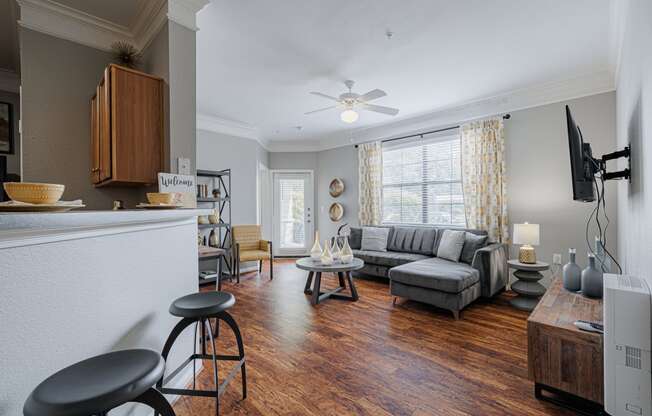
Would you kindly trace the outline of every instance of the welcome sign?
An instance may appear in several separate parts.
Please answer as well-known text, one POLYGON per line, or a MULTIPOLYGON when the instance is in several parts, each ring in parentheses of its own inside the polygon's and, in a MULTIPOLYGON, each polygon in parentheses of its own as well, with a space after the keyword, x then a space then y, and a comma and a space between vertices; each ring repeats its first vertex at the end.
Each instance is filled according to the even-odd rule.
POLYGON ((197 208, 196 193, 196 177, 189 175, 185 175, 165 173, 160 172, 158 175, 159 192, 172 193, 176 193, 179 195, 175 199, 175 203, 179 204, 185 208, 197 208))

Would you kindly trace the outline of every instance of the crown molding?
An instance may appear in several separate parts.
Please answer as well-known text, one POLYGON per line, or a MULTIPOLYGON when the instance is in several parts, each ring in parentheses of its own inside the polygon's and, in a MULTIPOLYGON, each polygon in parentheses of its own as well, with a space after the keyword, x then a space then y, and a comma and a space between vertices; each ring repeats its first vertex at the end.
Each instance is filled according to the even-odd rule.
POLYGON ((270 142, 269 150, 273 152, 292 152, 321 151, 376 140, 380 140, 421 131, 459 124, 466 121, 574 99, 615 90, 614 75, 609 69, 564 80, 544 83, 440 108, 434 111, 393 122, 370 126, 337 133, 318 140, 295 141, 291 140, 270 142))
POLYGON ((199 29, 196 24, 196 14, 208 4, 211 0, 168 0, 168 19, 174 22, 194 31, 200 30, 199 29))
POLYGON ((19 26, 104 51, 110 51, 112 44, 118 41, 131 42, 140 52, 149 45, 168 19, 192 30, 197 30, 196 21, 196 13, 208 4, 210 0, 156 0, 142 1, 132 27, 126 27, 58 3, 53 0, 17 0, 21 9, 19 26))
POLYGON ((256 141, 265 149, 269 151, 270 143, 267 141, 261 138, 260 133, 258 128, 247 123, 198 112, 197 115, 196 122, 197 130, 205 131, 227 135, 256 141))

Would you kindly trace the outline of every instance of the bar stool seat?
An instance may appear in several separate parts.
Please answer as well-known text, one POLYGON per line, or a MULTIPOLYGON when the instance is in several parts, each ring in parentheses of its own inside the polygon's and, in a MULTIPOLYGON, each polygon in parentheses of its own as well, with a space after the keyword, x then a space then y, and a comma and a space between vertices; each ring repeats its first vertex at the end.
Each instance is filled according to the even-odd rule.
POLYGON ((173 415, 172 411, 162 395, 152 388, 164 373, 165 362, 159 354, 153 351, 144 349, 134 349, 113 352, 93 357, 72 365, 57 372, 39 384, 29 396, 24 406, 24 416, 85 416, 97 414, 101 415, 116 407, 129 402, 138 402, 148 404, 162 414, 173 415))
POLYGON ((184 296, 177 299, 170 305, 169 312, 175 316, 185 318, 202 318, 215 316, 221 312, 232 307, 235 303, 235 298, 231 293, 218 291, 212 292, 204 292, 196 293, 184 296))

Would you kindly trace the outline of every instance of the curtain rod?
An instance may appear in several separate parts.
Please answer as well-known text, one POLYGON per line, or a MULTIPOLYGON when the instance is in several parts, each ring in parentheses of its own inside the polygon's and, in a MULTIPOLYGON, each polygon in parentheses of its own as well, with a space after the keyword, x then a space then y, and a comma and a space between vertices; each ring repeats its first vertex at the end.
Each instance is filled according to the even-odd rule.
MULTIPOLYGON (((437 133, 460 128, 460 124, 455 126, 453 126, 425 132, 416 134, 413 134, 405 136, 381 140, 382 143, 411 138, 416 137, 420 137, 425 135, 437 133)), ((502 116, 503 120, 508 120, 512 117, 509 113, 502 116)), ((354 147, 357 148, 359 144, 355 144, 354 147)), ((359 143, 362 144, 364 143, 359 143)))

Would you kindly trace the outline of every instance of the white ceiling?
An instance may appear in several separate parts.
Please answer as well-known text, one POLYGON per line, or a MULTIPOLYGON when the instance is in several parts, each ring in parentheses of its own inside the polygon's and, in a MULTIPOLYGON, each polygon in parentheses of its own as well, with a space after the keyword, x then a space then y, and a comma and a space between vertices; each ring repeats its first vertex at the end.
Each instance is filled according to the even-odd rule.
POLYGON ((465 102, 543 83, 568 79, 609 69, 610 21, 610 0, 355 0, 279 0, 213 0, 199 14, 197 40, 197 110, 201 113, 254 126, 263 140, 285 142, 289 140, 312 141, 346 131, 350 126, 341 122, 337 110, 306 116, 304 112, 328 106, 329 101, 307 94, 315 90, 334 96, 344 92, 343 80, 356 80, 355 92, 362 93, 378 87, 389 94, 373 103, 401 108, 397 118, 361 111, 359 121, 352 126, 356 128, 408 118, 465 102), (395 33, 390 41, 385 35, 387 28, 395 33), (304 126, 300 132, 294 126, 304 126))

